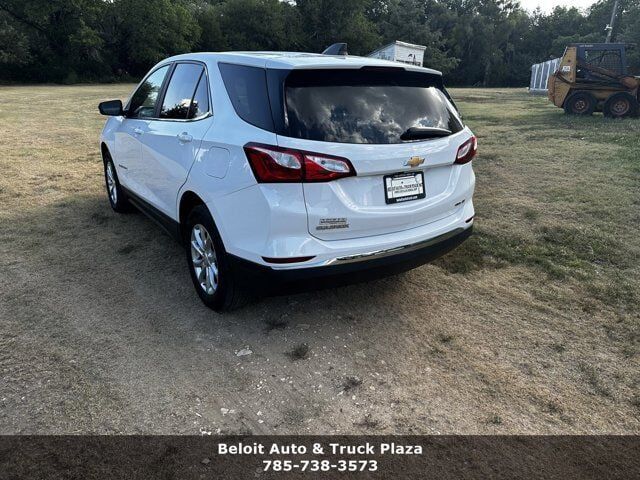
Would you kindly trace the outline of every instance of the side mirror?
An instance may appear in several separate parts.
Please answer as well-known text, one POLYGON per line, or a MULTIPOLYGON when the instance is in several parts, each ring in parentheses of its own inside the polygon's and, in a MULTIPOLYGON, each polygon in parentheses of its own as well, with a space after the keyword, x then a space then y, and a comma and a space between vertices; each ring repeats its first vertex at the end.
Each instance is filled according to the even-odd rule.
POLYGON ((124 115, 123 106, 121 100, 110 100, 112 101, 107 101, 99 103, 99 110, 102 115, 113 116, 120 116, 124 115))

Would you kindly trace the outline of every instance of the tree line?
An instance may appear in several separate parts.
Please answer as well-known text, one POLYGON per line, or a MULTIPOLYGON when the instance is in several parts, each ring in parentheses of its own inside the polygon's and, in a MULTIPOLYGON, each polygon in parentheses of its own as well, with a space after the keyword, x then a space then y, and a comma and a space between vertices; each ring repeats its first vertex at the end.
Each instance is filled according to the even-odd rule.
MULTIPOLYGON (((450 85, 520 86, 528 84, 531 64, 562 55, 565 46, 572 42, 603 42, 615 0, 600 0, 584 11, 575 8, 558 7, 547 13, 540 11, 528 12, 515 0, 150 0, 0 0, 0 82, 58 82, 65 83, 132 80, 141 77, 154 63, 170 55, 192 51, 279 50, 319 52, 334 42, 348 42, 350 54, 364 55, 389 42, 398 40, 427 46, 424 65, 443 71, 450 85)), ((615 40, 639 44, 629 55, 632 68, 640 71, 640 0, 621 0, 620 16, 613 33, 615 40)))

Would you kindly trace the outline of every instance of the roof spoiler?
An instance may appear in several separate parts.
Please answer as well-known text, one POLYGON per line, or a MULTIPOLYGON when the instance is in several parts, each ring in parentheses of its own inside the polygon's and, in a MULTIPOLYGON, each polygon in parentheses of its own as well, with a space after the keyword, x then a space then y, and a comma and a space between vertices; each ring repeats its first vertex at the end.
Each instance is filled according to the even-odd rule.
POLYGON ((348 43, 335 43, 325 49, 322 53, 324 55, 340 55, 344 56, 348 55, 347 44, 348 43))

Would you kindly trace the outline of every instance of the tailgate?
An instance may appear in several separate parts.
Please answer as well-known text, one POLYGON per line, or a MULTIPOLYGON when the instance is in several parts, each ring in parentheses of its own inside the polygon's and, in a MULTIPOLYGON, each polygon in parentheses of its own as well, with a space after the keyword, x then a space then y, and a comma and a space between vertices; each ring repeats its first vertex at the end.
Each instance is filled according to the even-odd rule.
POLYGON ((278 142, 280 146, 339 156, 349 158, 358 175, 324 183, 304 183, 303 188, 308 217, 308 228, 311 235, 323 240, 339 240, 391 233, 421 226, 439 220, 456 212, 464 198, 457 198, 455 190, 461 166, 453 164, 458 149, 472 134, 466 129, 459 133, 446 137, 417 143, 390 145, 365 145, 328 143, 280 137, 278 142), (385 177, 404 173, 422 175, 424 186, 424 197, 390 203, 387 197, 385 177), (414 167, 408 166, 409 160, 416 159, 424 162, 414 167))

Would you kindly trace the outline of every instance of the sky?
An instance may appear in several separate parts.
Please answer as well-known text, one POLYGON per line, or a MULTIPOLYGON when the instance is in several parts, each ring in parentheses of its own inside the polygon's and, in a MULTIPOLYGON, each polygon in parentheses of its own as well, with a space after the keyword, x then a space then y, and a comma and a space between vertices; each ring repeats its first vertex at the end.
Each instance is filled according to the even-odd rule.
POLYGON ((532 11, 539 6, 545 11, 551 11, 554 7, 559 6, 575 6, 579 8, 586 8, 592 5, 597 0, 571 0, 573 1, 565 0, 556 1, 550 0, 521 0, 522 6, 527 9, 532 11))

